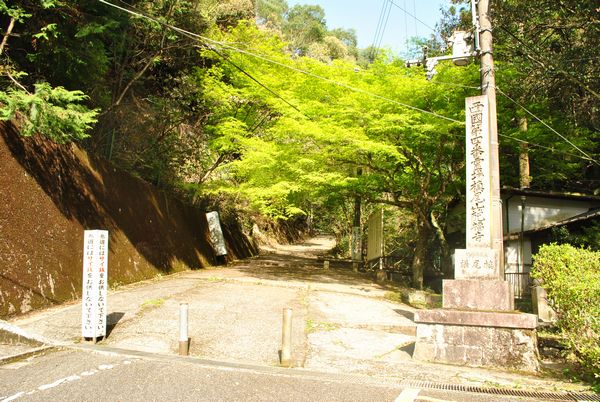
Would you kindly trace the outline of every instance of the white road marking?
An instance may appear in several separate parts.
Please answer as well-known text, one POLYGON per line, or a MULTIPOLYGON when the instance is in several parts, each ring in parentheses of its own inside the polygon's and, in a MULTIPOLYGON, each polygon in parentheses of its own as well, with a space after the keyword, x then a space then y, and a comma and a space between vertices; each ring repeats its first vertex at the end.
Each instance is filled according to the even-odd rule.
POLYGON ((24 392, 20 392, 18 393, 13 395, 2 400, 2 402, 6 402, 14 400, 20 397, 25 394, 24 392))
MULTIPOLYGON (((23 391, 17 393, 13 395, 0 400, 0 402, 7 402, 12 401, 19 398, 24 395, 31 395, 39 391, 44 391, 55 387, 68 382, 79 380, 83 377, 88 377, 93 375, 102 371, 111 369, 119 365, 118 363, 114 365, 108 364, 103 364, 99 365, 97 369, 93 369, 86 371, 81 372, 80 375, 72 375, 55 381, 51 383, 47 384, 40 385, 37 389, 32 390, 26 393, 23 391)), ((124 365, 128 365, 132 363, 132 361, 126 360, 121 363, 124 365)))
POLYGON ((401 393, 395 400, 394 402, 414 402, 418 395, 421 390, 420 389, 410 388, 405 388, 401 393))
POLYGON ((69 382, 81 379, 81 377, 77 375, 71 375, 73 376, 66 377, 49 384, 45 384, 38 387, 38 390, 43 391, 48 389, 53 388, 63 383, 69 382))

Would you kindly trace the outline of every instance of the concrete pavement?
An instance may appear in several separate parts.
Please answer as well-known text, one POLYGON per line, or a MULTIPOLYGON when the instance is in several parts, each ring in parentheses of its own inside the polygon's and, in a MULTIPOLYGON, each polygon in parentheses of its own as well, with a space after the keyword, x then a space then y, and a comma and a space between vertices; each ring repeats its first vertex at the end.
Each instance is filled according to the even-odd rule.
MULTIPOLYGON (((473 386, 492 386, 544 391, 551 390, 584 391, 583 387, 546 377, 538 377, 508 372, 431 364, 412 360, 415 326, 412 320, 413 307, 388 301, 384 297, 389 289, 373 282, 368 275, 355 273, 341 264, 331 263, 331 270, 325 271, 316 257, 332 246, 331 240, 320 238, 306 244, 278 248, 258 258, 239 262, 228 267, 181 273, 123 287, 108 293, 109 333, 95 348, 114 348, 166 356, 176 356, 178 348, 178 312, 180 303, 189 303, 190 356, 215 361, 274 367, 278 365, 278 351, 281 345, 281 315, 284 307, 293 307, 293 366, 302 370, 371 376, 399 381, 414 380, 473 386)), ((82 346, 81 334, 81 304, 76 302, 13 319, 1 327, 11 325, 46 344, 74 347, 82 346)), ((0 358, 23 352, 28 345, 5 345, 0 347, 0 358)))

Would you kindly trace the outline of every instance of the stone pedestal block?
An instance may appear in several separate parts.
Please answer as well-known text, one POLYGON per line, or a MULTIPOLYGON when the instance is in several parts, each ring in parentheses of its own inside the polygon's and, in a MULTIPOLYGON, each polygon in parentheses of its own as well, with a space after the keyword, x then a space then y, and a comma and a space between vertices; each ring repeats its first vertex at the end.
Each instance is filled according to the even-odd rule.
POLYGON ((438 310, 427 310, 415 312, 415 321, 417 325, 417 336, 414 354, 414 359, 452 364, 498 368, 498 367, 534 372, 539 370, 536 329, 538 316, 514 312, 488 312, 441 309, 438 310))
POLYGON ((513 290, 508 282, 499 280, 443 280, 443 307, 449 309, 462 309, 479 310, 502 311, 510 311, 514 310, 514 299, 513 290))

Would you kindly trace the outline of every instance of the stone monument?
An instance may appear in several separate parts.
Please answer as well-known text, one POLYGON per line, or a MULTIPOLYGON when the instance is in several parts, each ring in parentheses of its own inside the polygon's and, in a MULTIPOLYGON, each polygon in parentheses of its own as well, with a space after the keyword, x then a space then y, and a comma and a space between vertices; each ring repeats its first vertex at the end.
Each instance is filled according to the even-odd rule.
POLYGON ((501 367, 535 372, 539 369, 536 328, 538 323, 537 316, 514 311, 514 296, 511 286, 500 276, 499 257, 492 247, 492 199, 490 169, 489 112, 487 95, 466 98, 466 177, 467 181, 466 196, 466 249, 455 251, 455 280, 443 280, 443 309, 415 311, 417 327, 417 338, 413 357, 422 360, 473 366, 501 367))

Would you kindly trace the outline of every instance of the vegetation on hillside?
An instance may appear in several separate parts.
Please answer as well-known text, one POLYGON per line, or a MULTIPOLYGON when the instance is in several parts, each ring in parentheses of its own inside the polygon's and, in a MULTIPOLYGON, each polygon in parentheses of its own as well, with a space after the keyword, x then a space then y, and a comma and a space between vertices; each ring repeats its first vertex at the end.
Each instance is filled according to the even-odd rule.
MULTIPOLYGON (((479 70, 476 64, 461 68, 442 62, 433 81, 427 81, 421 68, 406 69, 403 61, 389 52, 358 48, 354 30, 327 27, 325 13, 320 6, 298 5, 290 8, 285 0, 160 0, 136 0, 114 3, 118 8, 97 0, 23 0, 16 7, 0 0, 0 22, 5 34, 0 48, 2 118, 11 118, 18 111, 30 133, 34 129, 56 141, 81 140, 85 147, 155 184, 195 199, 207 196, 276 219, 306 219, 316 228, 335 232, 340 240, 350 234, 354 199, 360 195, 365 212, 382 203, 397 226, 397 237, 389 241, 413 272, 413 285, 423 287, 423 269, 435 259, 447 260, 444 230, 448 206, 464 193, 464 97, 478 95, 479 70)), ((495 29, 502 173, 503 184, 515 185, 518 180, 518 154, 528 151, 532 161, 532 188, 593 192, 600 188, 598 129, 598 70, 592 45, 598 38, 598 14, 590 0, 556 8, 546 1, 540 7, 518 0, 498 4, 494 14, 495 29), (536 18, 525 21, 526 9, 536 18), (524 132, 523 118, 529 122, 524 132)), ((439 24, 439 35, 470 23, 459 1, 439 24)), ((436 43, 422 37, 420 43, 436 43)))

